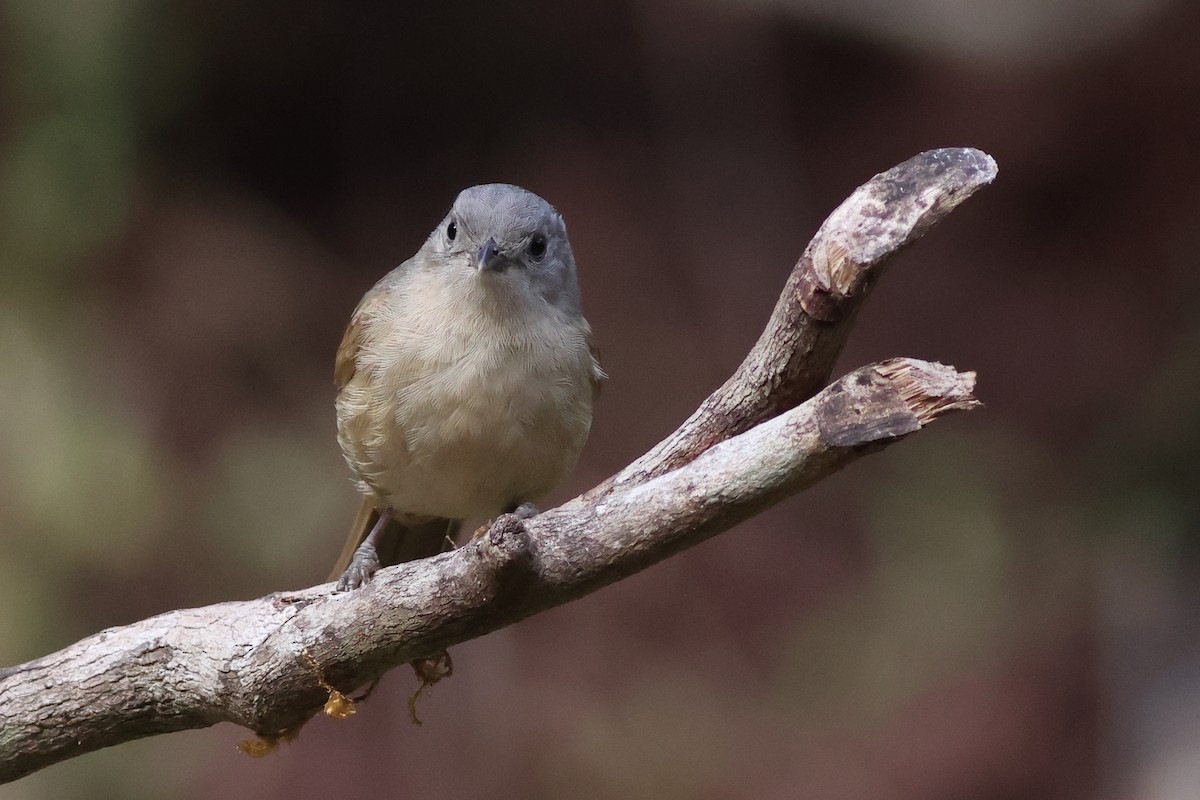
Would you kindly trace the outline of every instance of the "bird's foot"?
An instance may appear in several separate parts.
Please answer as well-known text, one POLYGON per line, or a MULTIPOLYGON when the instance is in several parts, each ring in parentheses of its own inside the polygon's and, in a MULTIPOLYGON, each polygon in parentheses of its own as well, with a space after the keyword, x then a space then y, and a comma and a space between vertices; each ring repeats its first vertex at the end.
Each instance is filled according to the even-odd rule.
POLYGON ((525 520, 537 516, 540 512, 538 508, 532 503, 526 502, 520 505, 511 512, 519 518, 517 519, 525 520))
POLYGON ((379 559, 374 544, 364 541, 356 550, 350 563, 337 581, 335 592, 340 593, 354 590, 370 582, 371 578, 380 567, 379 559))

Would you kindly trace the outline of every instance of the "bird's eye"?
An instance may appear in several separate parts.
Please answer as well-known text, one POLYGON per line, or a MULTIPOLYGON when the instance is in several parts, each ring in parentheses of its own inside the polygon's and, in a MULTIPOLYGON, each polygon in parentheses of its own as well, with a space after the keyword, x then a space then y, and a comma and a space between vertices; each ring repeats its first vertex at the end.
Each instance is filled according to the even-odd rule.
POLYGON ((457 226, 455 220, 450 220, 446 226, 445 235, 449 241, 454 241, 457 235, 457 226))
POLYGON ((545 237, 539 234, 534 236, 530 241, 528 247, 528 251, 531 258, 536 261, 541 259, 545 255, 547 243, 545 237))

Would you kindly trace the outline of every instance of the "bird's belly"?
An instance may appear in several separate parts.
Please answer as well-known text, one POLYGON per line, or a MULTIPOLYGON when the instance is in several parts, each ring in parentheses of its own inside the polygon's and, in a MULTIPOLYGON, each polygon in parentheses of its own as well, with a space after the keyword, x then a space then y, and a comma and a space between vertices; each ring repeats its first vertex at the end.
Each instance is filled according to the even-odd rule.
POLYGON ((415 415, 421 422, 398 425, 390 441, 402 441, 402 447, 391 447, 382 454, 379 489, 393 507, 407 513, 458 518, 493 515, 521 502, 540 500, 567 473, 577 457, 581 437, 570 436, 561 414, 542 412, 539 424, 523 425, 493 409, 461 407, 428 409, 415 415))
POLYGON ((536 502, 549 493, 573 466, 590 428, 590 391, 561 375, 549 374, 519 360, 503 363, 465 359, 457 363, 423 371, 401 384, 388 380, 343 392, 339 400, 340 440, 362 489, 375 495, 402 515, 459 518, 492 516, 524 501, 536 502), (394 387, 385 395, 382 386, 394 387))

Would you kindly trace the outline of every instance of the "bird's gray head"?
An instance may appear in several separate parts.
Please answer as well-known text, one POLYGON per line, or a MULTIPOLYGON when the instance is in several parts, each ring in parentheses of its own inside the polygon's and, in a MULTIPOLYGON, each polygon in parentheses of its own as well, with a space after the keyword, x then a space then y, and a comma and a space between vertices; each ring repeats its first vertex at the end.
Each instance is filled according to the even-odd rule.
POLYGON ((445 258, 461 277, 468 268, 478 280, 539 298, 559 309, 573 313, 579 313, 579 291, 574 260, 562 216, 545 200, 532 192, 511 184, 487 184, 468 188, 460 192, 447 216, 431 234, 425 246, 445 258))

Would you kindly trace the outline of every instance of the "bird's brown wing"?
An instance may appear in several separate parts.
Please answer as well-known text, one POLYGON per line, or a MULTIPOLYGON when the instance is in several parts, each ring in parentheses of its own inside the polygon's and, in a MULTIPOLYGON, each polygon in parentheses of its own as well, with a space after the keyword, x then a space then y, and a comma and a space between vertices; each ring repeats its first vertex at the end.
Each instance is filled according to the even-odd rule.
MULTIPOLYGON (((367 322, 378 309, 382 301, 382 295, 376 288, 366 294, 352 315, 350 323, 346 329, 336 354, 334 372, 335 385, 340 393, 355 376, 358 368, 358 359, 367 322)), ((336 580, 349 564, 355 551, 365 538, 378 518, 378 513, 371 498, 364 497, 346 539, 330 580, 336 580)))
POLYGON ((349 324, 345 331, 335 357, 334 379, 336 387, 340 391, 353 379, 358 367, 358 356, 361 351, 367 323, 380 309, 384 301, 384 293, 377 287, 367 293, 353 313, 349 324))
POLYGON ((591 385, 593 401, 600 397, 603 381, 607 380, 608 376, 600 364, 600 352, 590 328, 585 321, 585 333, 591 359, 591 369, 589 373, 589 380, 591 385))

